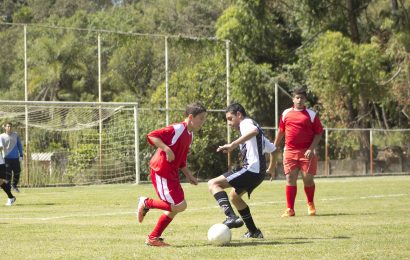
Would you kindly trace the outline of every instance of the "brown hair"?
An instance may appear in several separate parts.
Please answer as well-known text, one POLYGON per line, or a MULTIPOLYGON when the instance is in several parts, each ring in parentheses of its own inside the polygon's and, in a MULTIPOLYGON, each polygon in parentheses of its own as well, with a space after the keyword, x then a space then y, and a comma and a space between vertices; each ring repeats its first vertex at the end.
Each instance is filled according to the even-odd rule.
POLYGON ((185 115, 186 117, 190 115, 191 113, 194 117, 197 116, 197 115, 207 111, 204 105, 198 102, 195 102, 188 105, 187 106, 185 111, 185 115))
POLYGON ((297 88, 292 91, 292 95, 293 97, 297 95, 305 95, 303 96, 307 97, 307 93, 305 88, 297 88))

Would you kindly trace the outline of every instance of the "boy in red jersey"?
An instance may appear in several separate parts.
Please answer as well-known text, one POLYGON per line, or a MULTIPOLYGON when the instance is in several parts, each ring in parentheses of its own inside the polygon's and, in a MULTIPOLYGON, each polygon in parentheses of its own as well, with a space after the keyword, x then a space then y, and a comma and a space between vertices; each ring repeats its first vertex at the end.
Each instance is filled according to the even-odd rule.
POLYGON ((307 200, 308 208, 308 214, 314 216, 316 212, 314 201, 315 186, 314 179, 317 169, 317 156, 315 150, 322 136, 323 128, 318 116, 314 111, 305 107, 306 95, 306 91, 301 88, 293 91, 293 107, 285 110, 282 114, 279 126, 279 130, 274 143, 277 148, 283 137, 285 137, 285 146, 283 156, 284 171, 286 176, 286 190, 287 208, 281 217, 291 217, 295 215, 294 207, 297 190, 297 182, 299 171, 301 169, 304 184, 304 188, 307 200))
POLYGON ((149 209, 163 209, 165 214, 161 215, 155 227, 144 243, 151 246, 168 246, 169 244, 165 243, 161 237, 162 233, 171 222, 177 213, 184 211, 187 207, 180 181, 178 173, 180 169, 190 183, 194 185, 198 184, 197 180, 191 173, 186 164, 189 150, 192 140, 192 132, 200 130, 206 119, 207 114, 206 109, 201 103, 194 103, 187 106, 185 113, 186 118, 183 122, 170 125, 163 128, 152 131, 147 135, 147 139, 150 144, 158 148, 150 161, 150 177, 159 199, 140 197, 137 209, 138 217, 138 221, 141 223, 149 209))

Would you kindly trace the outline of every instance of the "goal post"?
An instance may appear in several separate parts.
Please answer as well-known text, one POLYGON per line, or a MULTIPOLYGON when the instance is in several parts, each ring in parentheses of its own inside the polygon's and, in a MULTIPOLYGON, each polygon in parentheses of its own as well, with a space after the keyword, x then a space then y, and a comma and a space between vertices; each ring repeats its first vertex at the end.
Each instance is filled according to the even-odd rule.
POLYGON ((8 122, 12 122, 14 130, 19 134, 24 150, 24 162, 22 166, 23 173, 20 181, 22 186, 77 185, 108 183, 122 183, 139 182, 139 172, 138 103, 96 102, 67 102, 45 101, 0 101, 0 121, 2 125, 8 122))

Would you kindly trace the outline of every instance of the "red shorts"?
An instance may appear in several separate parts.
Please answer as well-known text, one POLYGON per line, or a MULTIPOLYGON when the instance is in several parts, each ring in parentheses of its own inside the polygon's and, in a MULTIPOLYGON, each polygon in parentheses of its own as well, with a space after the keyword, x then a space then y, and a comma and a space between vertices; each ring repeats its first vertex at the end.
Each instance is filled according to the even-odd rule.
POLYGON ((303 149, 299 150, 285 150, 283 156, 284 171, 286 175, 287 174, 298 167, 304 173, 308 173, 312 175, 316 175, 317 169, 317 163, 318 159, 316 154, 315 152, 311 159, 307 159, 304 155, 307 149, 303 149))
POLYGON ((182 188, 179 180, 173 180, 167 179, 156 174, 156 172, 151 169, 150 171, 150 175, 152 183, 155 189, 157 194, 160 199, 174 205, 177 205, 184 201, 184 192, 182 188))

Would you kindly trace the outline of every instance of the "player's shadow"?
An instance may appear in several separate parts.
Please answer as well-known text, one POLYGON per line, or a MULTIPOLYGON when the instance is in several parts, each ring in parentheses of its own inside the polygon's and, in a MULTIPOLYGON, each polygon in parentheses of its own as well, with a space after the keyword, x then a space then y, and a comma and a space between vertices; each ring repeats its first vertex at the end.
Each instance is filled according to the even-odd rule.
POLYGON ((13 207, 26 206, 53 206, 58 204, 55 203, 31 203, 27 204, 21 203, 16 204, 18 203, 14 204, 13 203, 13 207))
POLYGON ((311 240, 326 240, 343 239, 351 239, 351 237, 343 236, 336 236, 334 237, 292 237, 284 238, 282 239, 289 240, 304 240, 302 241, 311 240))
POLYGON ((230 241, 232 242, 224 247, 240 247, 249 246, 268 245, 274 245, 293 244, 302 244, 311 243, 313 242, 305 241, 287 242, 282 242, 275 240, 257 240, 253 241, 245 241, 247 242, 239 241, 230 241))
POLYGON ((362 213, 356 214, 340 213, 331 213, 327 214, 319 214, 314 217, 329 217, 342 216, 346 216, 363 215, 373 215, 376 213, 362 213))

